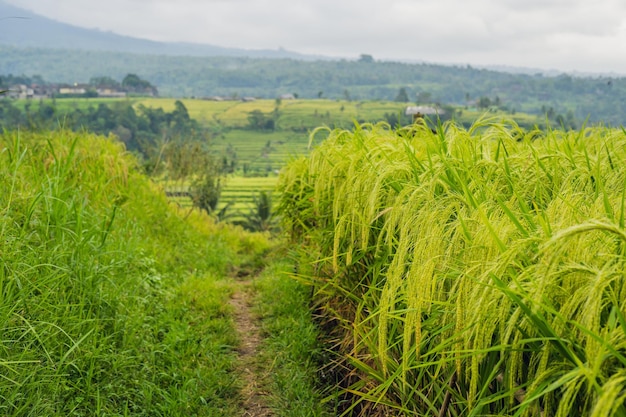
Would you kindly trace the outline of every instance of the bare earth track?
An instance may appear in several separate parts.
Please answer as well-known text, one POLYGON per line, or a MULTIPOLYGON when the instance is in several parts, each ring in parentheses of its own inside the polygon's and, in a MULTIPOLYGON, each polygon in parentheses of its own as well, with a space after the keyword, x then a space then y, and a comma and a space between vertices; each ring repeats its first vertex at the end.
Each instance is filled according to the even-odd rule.
POLYGON ((258 362, 257 354, 261 339, 259 326, 255 317, 251 310, 251 298, 249 281, 244 281, 237 284, 230 303, 234 310, 235 327, 241 342, 238 350, 239 356, 239 362, 238 369, 244 382, 242 393, 243 399, 241 417, 273 417, 273 413, 266 403, 267 393, 263 391, 261 380, 263 379, 258 362))

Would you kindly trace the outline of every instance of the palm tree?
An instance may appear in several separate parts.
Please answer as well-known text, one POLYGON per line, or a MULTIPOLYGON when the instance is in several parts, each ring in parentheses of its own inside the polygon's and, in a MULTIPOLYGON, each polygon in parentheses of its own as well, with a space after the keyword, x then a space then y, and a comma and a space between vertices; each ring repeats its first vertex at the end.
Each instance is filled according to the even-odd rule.
POLYGON ((254 231, 275 231, 277 222, 273 214, 271 193, 262 190, 258 195, 253 197, 253 208, 249 214, 245 216, 246 218, 243 225, 246 229, 254 231))

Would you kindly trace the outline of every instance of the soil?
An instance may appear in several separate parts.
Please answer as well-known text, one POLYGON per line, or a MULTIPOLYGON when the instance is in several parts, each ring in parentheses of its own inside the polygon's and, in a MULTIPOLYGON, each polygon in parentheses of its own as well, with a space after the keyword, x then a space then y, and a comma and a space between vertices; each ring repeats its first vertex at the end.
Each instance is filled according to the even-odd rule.
POLYGON ((238 349, 239 359, 238 369, 244 382, 244 386, 242 390, 242 417, 270 417, 274 415, 272 411, 267 405, 267 394, 263 388, 263 379, 257 356, 261 341, 260 328, 257 320, 251 309, 251 299, 250 288, 247 282, 239 282, 230 302, 234 310, 235 327, 241 342, 238 349))

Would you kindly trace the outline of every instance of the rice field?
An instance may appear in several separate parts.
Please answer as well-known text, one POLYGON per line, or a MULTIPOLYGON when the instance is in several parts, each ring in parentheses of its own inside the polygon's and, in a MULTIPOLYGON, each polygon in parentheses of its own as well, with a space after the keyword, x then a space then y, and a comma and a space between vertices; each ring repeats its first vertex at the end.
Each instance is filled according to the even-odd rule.
POLYGON ((232 130, 215 139, 212 143, 212 149, 217 157, 226 155, 229 159, 236 155, 237 163, 237 171, 244 175, 255 175, 259 176, 274 175, 290 160, 308 153, 308 134, 286 131, 266 132, 247 130, 232 130))
POLYGON ((244 210, 250 208, 253 202, 253 196, 261 191, 272 192, 274 191, 278 178, 277 176, 259 177, 241 177, 237 176, 227 178, 221 197, 220 207, 230 204, 234 210, 244 210))
MULTIPOLYGON (((352 128, 355 123, 377 122, 385 119, 386 115, 400 116, 408 103, 381 101, 318 100, 286 100, 260 99, 252 101, 231 100, 219 101, 196 99, 181 99, 191 117, 197 120, 211 132, 211 145, 217 157, 235 161, 237 173, 247 176, 253 175, 262 176, 280 169, 291 158, 308 154, 308 137, 310 132, 320 126, 328 126, 332 128, 352 128), (259 130, 250 126, 249 115, 255 111, 259 111, 274 122, 274 129, 266 130, 259 130)), ((173 111, 177 100, 172 98, 133 98, 120 99, 104 98, 74 98, 56 99, 53 104, 61 111, 66 111, 96 107, 101 104, 112 106, 123 103, 131 103, 137 110, 144 106, 150 108, 160 108, 167 112, 173 111)), ((476 110, 464 109, 455 115, 461 124, 468 125, 483 113, 476 110)), ((536 123, 546 124, 535 116, 520 113, 514 116, 517 122, 526 126, 531 126, 536 123)))
MULTIPOLYGON (((355 120, 373 121, 382 119, 385 113, 395 113, 404 111, 406 103, 379 101, 364 101, 295 99, 297 100, 282 100, 278 106, 279 114, 277 122, 277 127, 282 130, 297 129, 312 129, 322 124, 347 127, 351 126, 355 120)), ((181 99, 188 110, 191 117, 200 121, 206 125, 220 125, 226 128, 238 129, 246 127, 248 120, 248 114, 256 109, 264 113, 272 113, 277 106, 276 100, 270 99, 260 99, 252 101, 217 101, 194 99, 181 99)), ((142 105, 147 107, 160 108, 168 112, 173 110, 175 99, 167 98, 150 98, 137 101, 135 105, 142 105)))
POLYGON ((316 301, 330 328, 336 366, 346 398, 345 415, 450 416, 626 416, 626 381, 626 164, 626 131, 599 127, 575 131, 527 131, 516 125, 483 118, 467 130, 449 122, 435 132, 419 124, 394 132, 384 125, 362 125, 353 130, 322 130, 316 133, 327 138, 308 156, 291 162, 280 177, 280 211, 291 238, 302 246, 300 260, 311 268, 302 268, 296 278, 313 285, 316 301))
MULTIPOLYGON (((244 219, 246 214, 250 213, 254 208, 254 200, 261 192, 274 193, 276 184, 279 178, 275 175, 264 177, 254 177, 228 176, 223 183, 223 187, 218 205, 216 211, 219 212, 224 211, 224 219, 230 222, 238 222, 244 219)), ((176 196, 174 197, 168 197, 170 201, 184 208, 188 208, 192 207, 192 202, 190 198, 186 196, 176 196)), ((163 184, 164 189, 171 192, 179 191, 186 192, 187 190, 186 186, 171 184, 163 184)))

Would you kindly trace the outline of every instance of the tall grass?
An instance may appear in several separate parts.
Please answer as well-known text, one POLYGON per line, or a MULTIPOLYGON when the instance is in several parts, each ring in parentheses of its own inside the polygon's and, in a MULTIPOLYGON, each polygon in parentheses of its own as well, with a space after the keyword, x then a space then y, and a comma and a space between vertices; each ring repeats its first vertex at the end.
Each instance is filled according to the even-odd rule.
POLYGON ((309 309, 310 293, 307 287, 291 279, 288 274, 294 266, 288 260, 286 250, 282 249, 268 257, 272 260, 269 265, 253 283, 252 288, 255 293, 255 311, 259 317, 264 339, 261 344, 258 359, 262 374, 267 376, 260 380, 265 383, 260 388, 269 390, 268 402, 276 416, 287 417, 324 417, 336 414, 330 412, 334 404, 325 405, 317 386, 317 366, 321 361, 322 355, 318 328, 311 320, 311 314, 309 309))
POLYGON ((293 237, 303 242, 317 272, 309 278, 322 308, 340 327, 339 351, 353 375, 345 389, 357 399, 347 410, 373 414, 372 405, 406 415, 558 415, 625 415, 626 345, 624 246, 626 235, 624 224, 626 138, 623 131, 597 127, 568 132, 557 130, 529 132, 515 126, 483 119, 467 130, 448 123, 434 132, 419 124, 394 132, 384 124, 357 126, 353 131, 331 130, 309 158, 296 160, 283 172, 281 212, 293 237))
POLYGON ((59 132, 50 134, 8 133, 0 135, 0 414, 9 416, 178 415, 223 415, 236 407, 237 384, 233 369, 235 337, 226 316, 225 300, 230 290, 214 279, 236 260, 238 250, 253 250, 263 243, 215 226, 206 218, 193 213, 185 221, 136 169, 135 162, 116 141, 91 135, 59 132))

